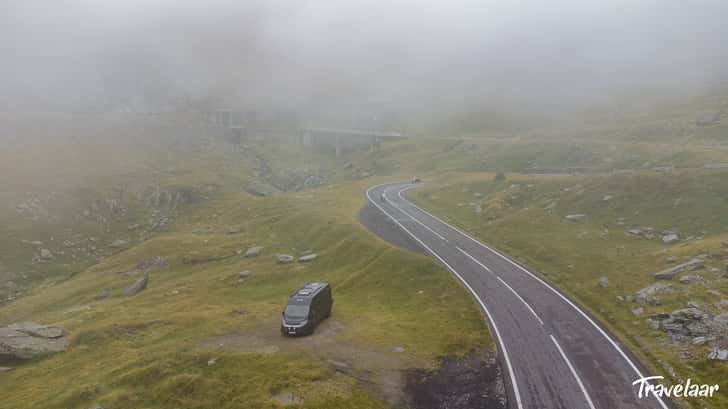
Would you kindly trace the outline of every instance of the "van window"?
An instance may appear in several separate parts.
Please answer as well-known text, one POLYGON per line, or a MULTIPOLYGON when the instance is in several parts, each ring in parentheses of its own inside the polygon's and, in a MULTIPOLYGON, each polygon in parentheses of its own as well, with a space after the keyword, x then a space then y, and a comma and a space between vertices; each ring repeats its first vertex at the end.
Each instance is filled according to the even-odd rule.
POLYGON ((304 305, 287 305, 284 313, 286 317, 293 318, 307 318, 309 311, 309 307, 304 305))

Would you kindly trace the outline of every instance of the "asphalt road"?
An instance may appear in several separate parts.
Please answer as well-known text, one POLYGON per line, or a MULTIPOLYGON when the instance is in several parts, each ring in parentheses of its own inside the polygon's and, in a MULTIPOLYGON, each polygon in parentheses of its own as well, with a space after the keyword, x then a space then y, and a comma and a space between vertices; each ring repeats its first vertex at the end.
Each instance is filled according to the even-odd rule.
POLYGON ((633 381, 648 375, 631 354, 578 306, 539 278, 501 253, 430 214, 405 199, 403 192, 419 185, 409 183, 392 183, 372 187, 367 192, 368 200, 421 245, 462 281, 487 315, 491 331, 497 339, 499 352, 509 398, 509 407, 515 409, 577 409, 665 408, 673 407, 670 403, 653 395, 638 398, 638 387, 632 385, 633 381))

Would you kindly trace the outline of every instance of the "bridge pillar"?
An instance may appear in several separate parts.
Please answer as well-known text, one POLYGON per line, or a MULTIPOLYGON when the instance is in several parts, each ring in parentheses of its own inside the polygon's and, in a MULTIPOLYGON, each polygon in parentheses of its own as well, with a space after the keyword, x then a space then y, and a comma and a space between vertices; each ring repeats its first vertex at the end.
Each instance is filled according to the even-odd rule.
POLYGON ((341 144, 340 135, 337 134, 335 137, 335 156, 338 157, 341 155, 341 144))

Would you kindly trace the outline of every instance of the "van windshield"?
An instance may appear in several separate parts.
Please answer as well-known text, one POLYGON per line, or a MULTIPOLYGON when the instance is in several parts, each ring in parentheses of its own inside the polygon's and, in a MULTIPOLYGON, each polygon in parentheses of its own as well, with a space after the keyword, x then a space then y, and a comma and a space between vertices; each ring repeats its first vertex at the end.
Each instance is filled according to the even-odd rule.
POLYGON ((309 307, 305 305, 287 305, 285 312, 285 316, 288 318, 300 319, 304 319, 308 317, 309 307))

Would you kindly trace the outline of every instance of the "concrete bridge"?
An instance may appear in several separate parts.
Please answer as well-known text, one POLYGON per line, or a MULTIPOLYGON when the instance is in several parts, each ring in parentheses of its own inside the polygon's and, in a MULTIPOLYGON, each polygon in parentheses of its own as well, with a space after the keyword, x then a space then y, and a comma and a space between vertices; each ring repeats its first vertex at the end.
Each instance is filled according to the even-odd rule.
POLYGON ((406 138, 401 133, 390 131, 380 131, 334 128, 302 128, 298 132, 299 143, 308 146, 315 146, 332 147, 335 151, 336 156, 340 156, 344 152, 363 147, 368 147, 372 151, 379 151, 382 141, 395 140, 406 138))

